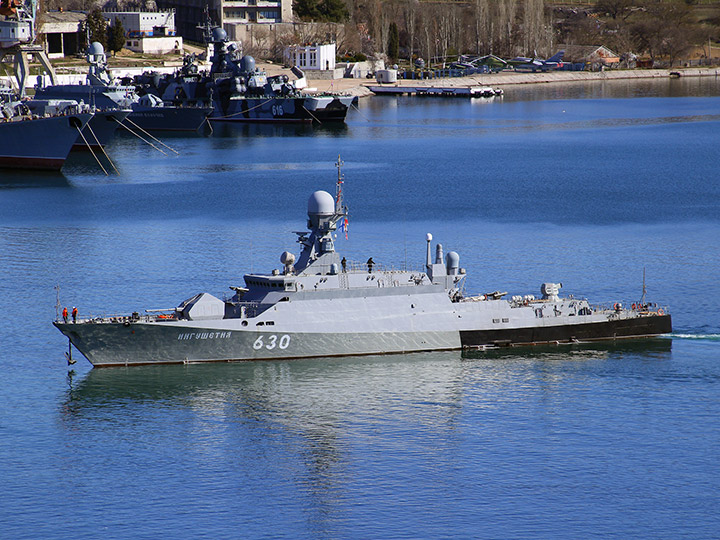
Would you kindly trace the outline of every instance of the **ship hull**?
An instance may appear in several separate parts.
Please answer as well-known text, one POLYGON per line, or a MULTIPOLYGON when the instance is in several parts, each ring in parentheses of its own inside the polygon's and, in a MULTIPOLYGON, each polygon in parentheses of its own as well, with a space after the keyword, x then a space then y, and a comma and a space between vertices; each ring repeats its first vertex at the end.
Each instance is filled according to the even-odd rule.
POLYGON ((195 132, 200 129, 213 109, 209 107, 145 107, 134 105, 132 113, 128 115, 127 119, 131 129, 138 127, 146 131, 164 131, 195 132))
POLYGON ((79 101, 83 101, 99 108, 123 108, 130 105, 132 110, 123 124, 133 130, 138 127, 146 131, 176 131, 193 132, 200 129, 208 116, 212 111, 212 107, 185 107, 163 106, 155 107, 138 103, 128 103, 127 94, 133 91, 131 87, 111 86, 70 85, 58 85, 36 89, 36 99, 67 99, 79 101))
POLYGON ((116 110, 114 111, 97 111, 82 132, 83 137, 79 135, 75 143, 72 148, 73 151, 80 151, 87 150, 89 146, 94 150, 98 150, 110 143, 120 125, 128 115, 130 111, 116 110))
POLYGON ((92 117, 90 113, 65 116, 50 117, 24 121, 8 122, 0 122, 0 138, 3 142, 0 148, 0 166, 6 168, 49 170, 60 171, 72 147, 78 136, 78 128, 82 129, 92 117))
POLYGON ((105 366, 213 362, 303 358, 395 353, 459 349, 461 345, 458 332, 387 332, 379 334, 353 333, 303 333, 275 331, 262 332, 153 324, 136 323, 125 326, 121 323, 96 325, 64 323, 54 323, 58 328, 93 365, 99 367, 105 366))
POLYGON ((174 322, 154 323, 123 322, 96 324, 53 323, 95 367, 105 366, 261 360, 401 353, 446 350, 487 346, 530 345, 549 343, 605 340, 655 336, 672 331, 670 315, 654 316, 599 322, 557 325, 527 328, 511 328, 487 330, 467 330, 360 332, 286 332, 280 329, 267 331, 244 330, 237 321, 225 320, 214 326, 193 326, 174 322))
POLYGON ((221 98, 214 101, 214 110, 209 120, 215 122, 256 122, 279 123, 344 122, 350 107, 356 105, 358 98, 349 96, 326 96, 291 98, 268 97, 248 98, 240 96, 221 98))
POLYGON ((560 342, 594 341, 601 340, 655 336, 672 332, 671 316, 667 314, 648 317, 643 317, 577 324, 498 329, 470 330, 460 332, 461 343, 463 347, 530 345, 560 342))

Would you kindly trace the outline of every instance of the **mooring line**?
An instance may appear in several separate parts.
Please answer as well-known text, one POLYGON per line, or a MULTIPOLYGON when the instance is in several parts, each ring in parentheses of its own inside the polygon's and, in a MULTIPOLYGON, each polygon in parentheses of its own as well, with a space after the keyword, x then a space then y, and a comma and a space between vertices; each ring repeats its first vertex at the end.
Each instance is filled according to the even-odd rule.
POLYGON ((95 153, 82 132, 82 130, 80 127, 76 126, 76 128, 85 143, 98 164, 106 175, 107 176, 109 176, 108 173, 100 161, 95 154, 95 153))

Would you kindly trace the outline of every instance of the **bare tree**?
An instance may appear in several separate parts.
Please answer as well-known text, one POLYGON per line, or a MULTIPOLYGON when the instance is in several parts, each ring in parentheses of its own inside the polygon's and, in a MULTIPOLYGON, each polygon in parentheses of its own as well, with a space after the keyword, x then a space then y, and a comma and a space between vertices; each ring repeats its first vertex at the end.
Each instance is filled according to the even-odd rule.
POLYGON ((491 43, 492 42, 489 12, 488 0, 475 0, 474 6, 474 17, 475 49, 476 54, 480 54, 485 51, 491 52, 492 48, 491 43))
POLYGON ((544 4, 543 0, 524 0, 523 9, 523 49, 528 52, 536 50, 543 45, 544 8, 544 4))
POLYGON ((408 53, 409 59, 411 62, 414 53, 416 26, 416 16, 418 5, 418 0, 410 0, 406 3, 404 12, 405 26, 408 37, 408 53))

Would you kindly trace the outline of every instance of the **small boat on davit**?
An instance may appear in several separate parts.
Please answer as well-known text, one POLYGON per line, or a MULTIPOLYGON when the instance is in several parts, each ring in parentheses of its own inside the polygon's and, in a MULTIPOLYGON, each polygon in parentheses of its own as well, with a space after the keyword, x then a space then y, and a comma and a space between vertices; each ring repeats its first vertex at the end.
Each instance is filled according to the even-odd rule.
POLYGON ((529 295, 506 298, 503 292, 471 296, 464 294, 465 270, 459 266, 459 255, 452 250, 444 256, 441 244, 432 258, 432 236, 428 233, 424 268, 418 271, 382 269, 369 260, 363 265, 349 263, 335 251, 335 232, 347 226, 347 207, 343 205, 341 163, 338 159, 338 178, 335 197, 326 191, 315 191, 308 200, 308 232, 296 232, 301 248, 298 258, 286 251, 279 257, 283 267, 266 274, 245 274, 243 286, 230 286, 235 293, 225 301, 207 293, 196 294, 172 309, 159 314, 153 310, 124 316, 90 318, 71 323, 57 320, 53 323, 94 366, 224 361, 381 354, 551 343, 565 343, 655 336, 671 332, 671 317, 664 309, 650 309, 644 300, 628 309, 617 303, 607 308, 594 306, 585 299, 559 296, 560 284, 547 282, 541 286, 542 298, 529 295))

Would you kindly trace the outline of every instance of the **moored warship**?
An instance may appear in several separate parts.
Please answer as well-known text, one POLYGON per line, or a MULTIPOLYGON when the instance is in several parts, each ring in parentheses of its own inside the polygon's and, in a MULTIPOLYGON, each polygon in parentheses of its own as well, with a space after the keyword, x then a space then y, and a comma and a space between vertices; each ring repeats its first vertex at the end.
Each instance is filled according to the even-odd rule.
POLYGON ((298 78, 291 81, 287 75, 268 76, 266 72, 256 67, 255 59, 248 55, 243 56, 235 44, 228 41, 227 34, 223 28, 208 28, 206 38, 213 46, 212 66, 209 73, 199 71, 193 55, 185 57, 183 67, 173 75, 161 75, 151 72, 134 78, 139 92, 160 97, 167 104, 212 104, 213 111, 209 119, 215 122, 323 123, 328 122, 344 122, 351 106, 357 106, 358 97, 336 93, 313 94, 303 91, 306 86, 305 74, 295 66, 291 71, 298 78))
POLYGON ((347 226, 347 207, 343 205, 341 163, 338 159, 338 178, 335 197, 324 191, 315 191, 308 200, 308 232, 296 232, 301 248, 298 258, 286 251, 280 257, 283 268, 267 274, 245 274, 243 286, 230 286, 234 294, 224 301, 208 293, 199 293, 166 312, 82 319, 74 323, 57 320, 53 323, 94 366, 178 363, 381 354, 552 343, 566 343, 654 336, 671 332, 671 316, 662 309, 653 309, 643 300, 628 309, 617 303, 608 309, 592 305, 585 299, 559 296, 560 283, 543 283, 541 299, 530 295, 503 298, 507 294, 501 292, 472 296, 464 295, 465 270, 459 266, 459 255, 451 250, 445 257, 439 244, 433 259, 430 233, 427 237, 426 261, 422 271, 380 269, 370 258, 365 265, 350 264, 335 251, 335 231, 347 226))
MULTIPOLYGON (((117 108, 101 109, 95 108, 91 119, 78 135, 71 150, 97 150, 109 144, 118 128, 130 113, 131 109, 121 109, 117 108)), ((68 106, 79 105, 75 100, 48 100, 32 99, 23 102, 33 114, 42 116, 61 112, 68 106)))
POLYGON ((73 101, 67 102, 61 107, 57 107, 52 110, 45 110, 38 114, 32 112, 25 101, 21 100, 10 89, 0 89, 0 163, 0 167, 21 169, 60 170, 79 135, 93 117, 93 113, 88 106, 73 101))
POLYGON ((92 42, 85 53, 89 66, 85 84, 68 84, 44 86, 40 79, 35 89, 35 98, 45 100, 60 100, 67 99, 81 101, 99 109, 131 109, 130 113, 126 116, 129 130, 135 127, 148 131, 197 131, 205 124, 207 116, 213 111, 211 107, 202 105, 188 106, 174 106, 164 104, 161 99, 153 95, 138 96, 134 87, 115 84, 109 74, 103 46, 97 42, 92 42))

